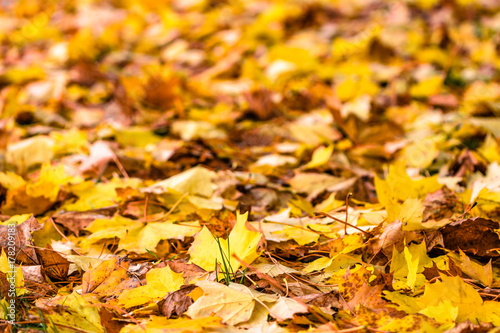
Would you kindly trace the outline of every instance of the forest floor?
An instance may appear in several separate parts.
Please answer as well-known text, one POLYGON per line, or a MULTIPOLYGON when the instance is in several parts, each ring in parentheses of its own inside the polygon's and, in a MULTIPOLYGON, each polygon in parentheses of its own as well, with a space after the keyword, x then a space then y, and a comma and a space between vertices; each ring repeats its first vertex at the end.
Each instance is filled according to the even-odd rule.
POLYGON ((0 327, 6 331, 70 333, 87 332, 262 332, 486 332, 500 324, 500 117, 500 2, 496 0, 329 1, 315 0, 195 0, 155 1, 125 0, 19 0, 0 4, 0 248, 0 327))

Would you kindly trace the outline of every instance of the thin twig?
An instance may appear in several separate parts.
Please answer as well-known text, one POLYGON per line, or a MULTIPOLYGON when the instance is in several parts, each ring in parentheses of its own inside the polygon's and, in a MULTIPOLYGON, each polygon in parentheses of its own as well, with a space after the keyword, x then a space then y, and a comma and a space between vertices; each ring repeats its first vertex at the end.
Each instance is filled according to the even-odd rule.
POLYGON ((346 196, 346 215, 345 220, 346 224, 344 226, 344 235, 347 235, 347 230, 348 214, 349 202, 349 198, 352 194, 350 191, 346 196))
POLYGON ((374 235, 362 229, 347 222, 334 217, 329 214, 322 212, 318 212, 317 215, 321 216, 328 217, 338 222, 342 223, 355 229, 361 232, 370 237, 374 237, 374 235))

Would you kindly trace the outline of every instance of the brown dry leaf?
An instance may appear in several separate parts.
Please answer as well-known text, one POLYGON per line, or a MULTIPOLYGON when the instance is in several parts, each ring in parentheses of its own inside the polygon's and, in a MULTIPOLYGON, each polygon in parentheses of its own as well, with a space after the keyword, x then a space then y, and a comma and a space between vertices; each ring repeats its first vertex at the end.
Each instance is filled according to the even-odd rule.
MULTIPOLYGON (((35 251, 31 233, 44 227, 32 216, 17 226, 15 226, 15 249, 20 252, 17 254, 16 263, 27 265, 40 265, 35 251)), ((0 225, 0 246, 7 252, 9 238, 8 237, 9 234, 7 225, 0 225)))
POLYGON ((7 279, 7 274, 0 272, 0 296, 2 296, 2 298, 7 298, 8 296, 9 289, 10 283, 7 279))
MULTIPOLYGON (((188 283, 193 280, 195 280, 207 274, 205 270, 194 264, 192 264, 176 261, 168 261, 167 263, 170 268, 176 273, 182 273, 185 280, 188 283)), ((162 266, 160 264, 158 267, 162 266)))
POLYGON ((339 300, 339 293, 332 291, 331 292, 320 294, 315 294, 305 296, 301 298, 306 301, 307 305, 316 306, 320 308, 333 308, 337 309, 341 308, 341 304, 339 300))
POLYGON ((380 251, 388 257, 392 257, 392 250, 394 245, 398 251, 402 251, 406 241, 407 244, 412 241, 421 239, 421 236, 413 232, 409 231, 403 231, 401 221, 397 220, 383 227, 383 232, 381 234, 371 241, 371 247, 374 254, 376 254, 380 251))
POLYGON ((117 209, 113 207, 111 208, 104 208, 90 211, 78 212, 66 212, 58 214, 53 217, 54 221, 55 222, 65 227, 70 231, 76 236, 78 237, 81 231, 90 225, 95 219, 99 219, 108 218, 114 215, 117 209))
POLYGON ((116 315, 116 313, 111 309, 104 307, 100 307, 99 310, 99 315, 101 320, 101 324, 103 327, 106 333, 118 333, 126 324, 121 320, 122 318, 116 315))
POLYGON ((42 249, 36 248, 35 251, 37 255, 39 261, 41 265, 42 273, 52 279, 63 281, 67 279, 69 268, 70 262, 54 250, 50 244, 47 244, 46 249, 42 249))
POLYGON ((172 317, 172 315, 176 315, 180 317, 188 308, 193 303, 193 299, 188 295, 198 286, 194 285, 184 285, 178 290, 168 294, 164 299, 157 303, 160 310, 160 312, 168 318, 172 317))
POLYGON ((443 237, 444 246, 448 249, 457 251, 459 249, 467 253, 479 256, 488 257, 498 257, 500 253, 496 250, 500 250, 500 239, 498 235, 495 231, 500 228, 500 226, 498 222, 488 219, 476 217, 478 218, 462 219, 449 224, 439 230, 443 237))

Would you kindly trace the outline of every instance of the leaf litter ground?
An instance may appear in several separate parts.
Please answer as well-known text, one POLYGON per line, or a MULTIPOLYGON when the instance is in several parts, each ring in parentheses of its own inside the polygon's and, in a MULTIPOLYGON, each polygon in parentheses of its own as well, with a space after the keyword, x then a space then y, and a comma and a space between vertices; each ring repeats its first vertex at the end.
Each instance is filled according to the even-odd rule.
POLYGON ((499 1, 265 1, 34 1, 20 0, 1 4, 0 127, 0 247, 0 325, 4 330, 32 332, 275 332, 486 332, 500 325, 500 209, 500 131, 499 1), (9 317, 11 300, 15 302, 15 318, 9 317))

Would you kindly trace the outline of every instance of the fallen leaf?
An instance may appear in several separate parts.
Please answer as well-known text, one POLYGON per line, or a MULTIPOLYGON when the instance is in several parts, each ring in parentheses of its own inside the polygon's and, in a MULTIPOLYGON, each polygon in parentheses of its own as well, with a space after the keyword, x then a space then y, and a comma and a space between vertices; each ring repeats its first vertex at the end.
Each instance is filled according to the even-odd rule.
POLYGON ((170 293, 162 300, 158 304, 161 313, 168 318, 172 317, 172 315, 176 315, 180 317, 189 307, 193 303, 193 299, 187 295, 190 293, 196 288, 196 285, 185 285, 178 290, 170 293))
POLYGON ((161 194, 170 190, 173 190, 182 194, 188 193, 194 195, 199 195, 203 197, 210 197, 216 188, 213 182, 215 177, 215 173, 201 166, 198 166, 193 168, 162 181, 158 182, 147 188, 143 189, 143 191, 161 194))
MULTIPOLYGON (((115 293, 119 293, 126 289, 124 282, 130 280, 128 273, 129 262, 123 259, 124 258, 113 258, 101 263, 96 268, 91 268, 83 274, 82 281, 82 294, 93 293, 103 295, 111 295, 115 293)), ((133 282, 129 283, 130 288, 139 285, 139 283, 131 281, 133 282)))
POLYGON ((52 279, 65 281, 67 279, 69 268, 70 262, 53 250, 53 249, 49 243, 45 249, 36 248, 35 251, 42 268, 42 273, 52 279))
POLYGON ((145 304, 150 302, 159 300, 164 297, 167 293, 178 290, 184 284, 184 280, 182 274, 174 273, 168 266, 163 268, 152 268, 146 275, 146 285, 124 291, 119 295, 118 300, 125 308, 129 308, 145 304))
POLYGON ((500 228, 499 223, 492 220, 476 217, 478 218, 462 219, 451 223, 438 230, 442 234, 445 247, 452 250, 459 250, 479 256, 494 257, 499 256, 499 253, 494 249, 500 249, 500 240, 495 230, 500 228))
POLYGON ((234 272, 243 265, 237 258, 250 265, 259 255, 257 251, 258 244, 262 236, 260 233, 248 230, 245 224, 248 216, 248 213, 237 215, 237 222, 230 234, 227 240, 219 239, 220 247, 214 237, 205 226, 196 237, 189 250, 190 258, 190 262, 194 263, 207 271, 211 271, 215 269, 216 260, 223 268, 223 255, 227 260, 230 266, 234 272))
POLYGON ((327 163, 329 160, 333 152, 333 146, 331 145, 327 147, 322 146, 316 149, 313 153, 311 160, 304 167, 304 169, 313 169, 321 166, 327 163))
MULTIPOLYGON (((196 333, 199 332, 208 332, 213 329, 223 329, 225 325, 221 323, 221 318, 214 316, 209 316, 197 319, 182 318, 174 319, 168 319, 164 317, 152 316, 144 325, 147 331, 147 332, 160 333, 183 333, 188 331, 196 333)), ((125 333, 131 333, 142 332, 145 330, 135 325, 130 325, 123 328, 120 332, 125 333)))
POLYGON ((417 199, 409 198, 403 204, 399 213, 399 217, 398 217, 402 224, 402 229, 405 230, 409 230, 409 231, 422 229, 422 222, 424 207, 421 201, 417 199))
POLYGON ((49 331, 53 332, 57 332, 63 329, 74 331, 75 330, 84 330, 90 332, 100 333, 104 331, 99 314, 99 308, 91 305, 93 304, 87 299, 73 291, 69 296, 61 297, 60 304, 64 306, 57 308, 44 315, 48 316, 50 324, 48 326, 49 331))
POLYGON ((281 297, 270 309, 271 310, 270 314, 278 320, 288 319, 292 319, 296 313, 305 313, 309 312, 308 306, 303 303, 293 299, 281 297))
MULTIPOLYGON (((15 226, 15 244, 14 246, 16 250, 16 263, 22 263, 26 265, 38 265, 40 264, 37 257, 32 240, 31 232, 41 229, 43 225, 39 224, 37 220, 32 216, 26 220, 15 226)), ((6 252, 8 247, 9 236, 8 225, 0 225, 0 245, 6 252)))
POLYGON ((482 265, 470 259, 464 252, 459 249, 459 254, 460 256, 458 260, 452 257, 459 268, 466 274, 473 279, 480 281, 484 285, 490 287, 493 282, 493 271, 491 258, 487 265, 482 265))
POLYGON ((34 137, 30 138, 11 144, 7 148, 6 159, 8 163, 14 164, 19 171, 24 172, 33 165, 49 162, 53 157, 53 151, 54 141, 49 136, 39 135, 34 137))
POLYGON ((213 314, 221 318, 223 322, 229 325, 233 325, 247 321, 251 318, 256 303, 254 299, 259 298, 259 302, 274 302, 277 298, 271 295, 262 294, 251 290, 243 286, 235 284, 231 284, 228 286, 215 282, 207 281, 200 281, 195 284, 203 290, 203 295, 192 304, 185 314, 194 319, 203 318, 213 314))

